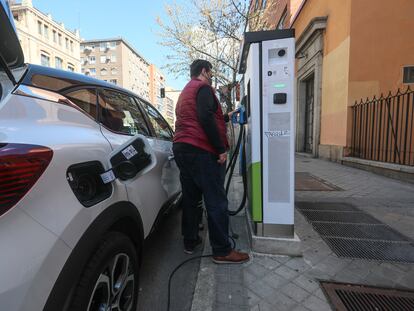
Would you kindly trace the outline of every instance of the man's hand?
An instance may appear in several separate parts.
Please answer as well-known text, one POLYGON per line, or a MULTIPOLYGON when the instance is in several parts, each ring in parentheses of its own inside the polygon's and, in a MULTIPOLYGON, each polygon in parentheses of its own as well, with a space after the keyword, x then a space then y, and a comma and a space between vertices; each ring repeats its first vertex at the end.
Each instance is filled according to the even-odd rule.
POLYGON ((226 153, 219 154, 217 162, 220 164, 224 164, 226 162, 227 158, 227 153, 225 152, 226 153))

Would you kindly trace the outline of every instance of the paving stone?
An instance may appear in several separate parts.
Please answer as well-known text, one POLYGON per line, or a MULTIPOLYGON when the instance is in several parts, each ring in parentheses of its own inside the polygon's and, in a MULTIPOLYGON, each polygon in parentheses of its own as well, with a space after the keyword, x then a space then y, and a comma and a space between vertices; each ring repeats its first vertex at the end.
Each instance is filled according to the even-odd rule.
POLYGON ((258 305, 254 306, 249 310, 253 311, 273 311, 277 310, 274 306, 265 301, 261 301, 258 305))
POLYGON ((274 289, 276 290, 288 283, 288 280, 283 277, 279 275, 274 273, 270 273, 270 274, 263 278, 262 281, 269 285, 274 289))
POLYGON ((251 309, 247 306, 236 306, 228 304, 215 303, 213 306, 213 310, 216 311, 248 311, 251 309))
POLYGON ((268 284, 262 280, 258 280, 248 285, 247 284, 248 289, 249 289, 258 296, 261 297, 263 297, 268 296, 274 293, 274 288, 273 288, 268 284))
POLYGON ((273 295, 264 297, 265 300, 274 306, 274 310, 283 311, 289 311, 293 309, 293 308, 297 306, 297 303, 292 299, 280 292, 275 292, 273 295))
POLYGON ((268 270, 272 270, 280 266, 282 264, 279 262, 278 261, 266 256, 255 256, 255 262, 259 263, 261 265, 266 269, 268 270))
POLYGON ((284 286, 281 289, 284 294, 297 302, 301 302, 302 301, 310 295, 309 292, 306 291, 297 285, 296 285, 293 283, 289 283, 284 286))
POLYGON ((232 283, 242 283, 243 281, 243 277, 242 272, 238 273, 234 273, 232 274, 226 273, 227 274, 220 273, 222 274, 216 274, 215 278, 216 278, 217 283, 231 282, 232 283))
POLYGON ((247 293, 248 305, 252 307, 258 304, 262 299, 261 297, 260 297, 250 290, 247 289, 247 293))
POLYGON ((240 306, 247 306, 246 297, 245 297, 241 294, 235 294, 223 293, 219 291, 218 291, 216 295, 216 302, 222 304, 228 304, 240 306))
POLYGON ((380 263, 373 263, 373 268, 372 266, 371 272, 372 274, 376 274, 380 277, 386 279, 391 279, 397 282, 407 274, 403 271, 395 267, 390 265, 390 266, 383 265, 380 263))
POLYGON ((394 286, 395 283, 393 279, 388 279, 381 276, 375 273, 369 273, 364 279, 364 283, 374 286, 385 287, 390 287, 394 286))
POLYGON ((320 287, 312 294, 315 296, 316 296, 322 300, 325 300, 323 301, 327 300, 326 296, 320 287))
POLYGON ((246 285, 250 284, 255 281, 257 280, 256 276, 255 276, 251 273, 246 270, 244 272, 244 281, 246 285))
POLYGON ((269 273, 269 270, 265 268, 261 265, 257 263, 253 263, 247 267, 246 270, 257 278, 261 278, 269 273))
POLYGON ((334 276, 334 281, 338 282, 347 283, 361 284, 364 278, 364 277, 355 274, 346 269, 344 269, 334 276))
POLYGON ((306 263, 304 259, 302 258, 293 258, 284 264, 286 266, 300 273, 305 271, 309 269, 310 267, 310 265, 306 263))
POLYGON ((290 260, 292 258, 288 256, 275 256, 272 258, 280 263, 282 263, 282 264, 290 260))
POLYGON ((314 266, 314 268, 319 270, 328 275, 333 276, 341 271, 348 265, 352 262, 352 260, 334 257, 335 256, 328 256, 327 258, 314 266))
POLYGON ((304 306, 309 309, 313 311, 330 311, 332 310, 330 306, 327 301, 325 301, 315 296, 311 295, 310 297, 305 300, 302 304, 304 306))
POLYGON ((346 268, 346 272, 347 271, 356 275, 358 275, 362 278, 364 278, 369 274, 371 269, 372 269, 372 262, 364 260, 360 260, 356 259, 357 260, 353 260, 346 268))
POLYGON ((284 265, 281 266, 274 270, 275 273, 278 274, 283 277, 287 279, 292 279, 298 276, 298 272, 284 265))
MULTIPOLYGON (((406 273, 406 274, 403 278, 398 281, 398 285, 399 284, 405 287, 410 289, 414 289, 414 268, 412 268, 411 271, 406 273)), ((410 266, 412 267, 412 265, 410 266)))
POLYGON ((310 293, 314 292, 319 286, 318 282, 311 278, 305 276, 305 275, 301 275, 294 279, 293 282, 294 283, 303 289, 310 293))
POLYGON ((299 305, 295 307, 292 311, 308 311, 310 310, 306 308, 303 306, 299 305))

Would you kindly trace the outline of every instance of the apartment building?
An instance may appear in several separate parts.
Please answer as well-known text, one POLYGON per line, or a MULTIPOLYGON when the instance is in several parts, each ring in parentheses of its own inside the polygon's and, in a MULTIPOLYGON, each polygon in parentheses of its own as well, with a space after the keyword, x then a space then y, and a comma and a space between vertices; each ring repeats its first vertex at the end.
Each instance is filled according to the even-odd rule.
POLYGON ((46 14, 33 7, 32 0, 22 0, 21 2, 11 1, 11 9, 13 14, 18 35, 24 54, 26 62, 51 67, 78 72, 81 70, 80 61, 80 35, 78 30, 71 31, 65 28, 64 24, 54 21, 50 14, 46 14))
POLYGON ((165 100, 166 111, 164 115, 169 123, 174 128, 176 117, 175 112, 175 108, 177 104, 178 99, 181 93, 181 91, 173 89, 173 88, 168 86, 165 88, 166 102, 165 100))
POLYGON ((149 67, 150 75, 150 100, 157 109, 163 114, 165 113, 165 108, 166 110, 164 98, 161 98, 161 94, 160 92, 161 88, 165 88, 165 78, 162 72, 153 64, 152 63, 149 67))
POLYGON ((150 83, 149 62, 141 55, 124 39, 120 37, 116 38, 87 40, 82 41, 80 49, 82 73, 92 76, 99 79, 113 83, 130 90, 148 100, 151 100, 150 95, 150 83))

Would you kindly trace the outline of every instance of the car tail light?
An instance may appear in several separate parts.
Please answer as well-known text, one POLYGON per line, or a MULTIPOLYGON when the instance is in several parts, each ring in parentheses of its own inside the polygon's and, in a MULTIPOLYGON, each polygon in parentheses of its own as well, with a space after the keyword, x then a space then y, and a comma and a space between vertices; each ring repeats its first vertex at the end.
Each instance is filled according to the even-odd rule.
POLYGON ((9 210, 27 193, 36 182, 48 166, 52 158, 53 152, 51 149, 42 146, 22 144, 0 144, 0 216, 9 210))

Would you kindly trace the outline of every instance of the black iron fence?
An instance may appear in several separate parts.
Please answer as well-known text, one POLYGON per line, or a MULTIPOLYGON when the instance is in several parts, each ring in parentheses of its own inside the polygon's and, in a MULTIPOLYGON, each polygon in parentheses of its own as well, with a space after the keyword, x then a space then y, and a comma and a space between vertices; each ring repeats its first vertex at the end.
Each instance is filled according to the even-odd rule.
POLYGON ((396 94, 392 96, 391 91, 385 98, 382 94, 380 98, 367 99, 356 102, 352 108, 352 121, 351 156, 370 160, 393 163, 404 165, 414 166, 414 92, 409 87, 404 93, 398 90, 396 94))

